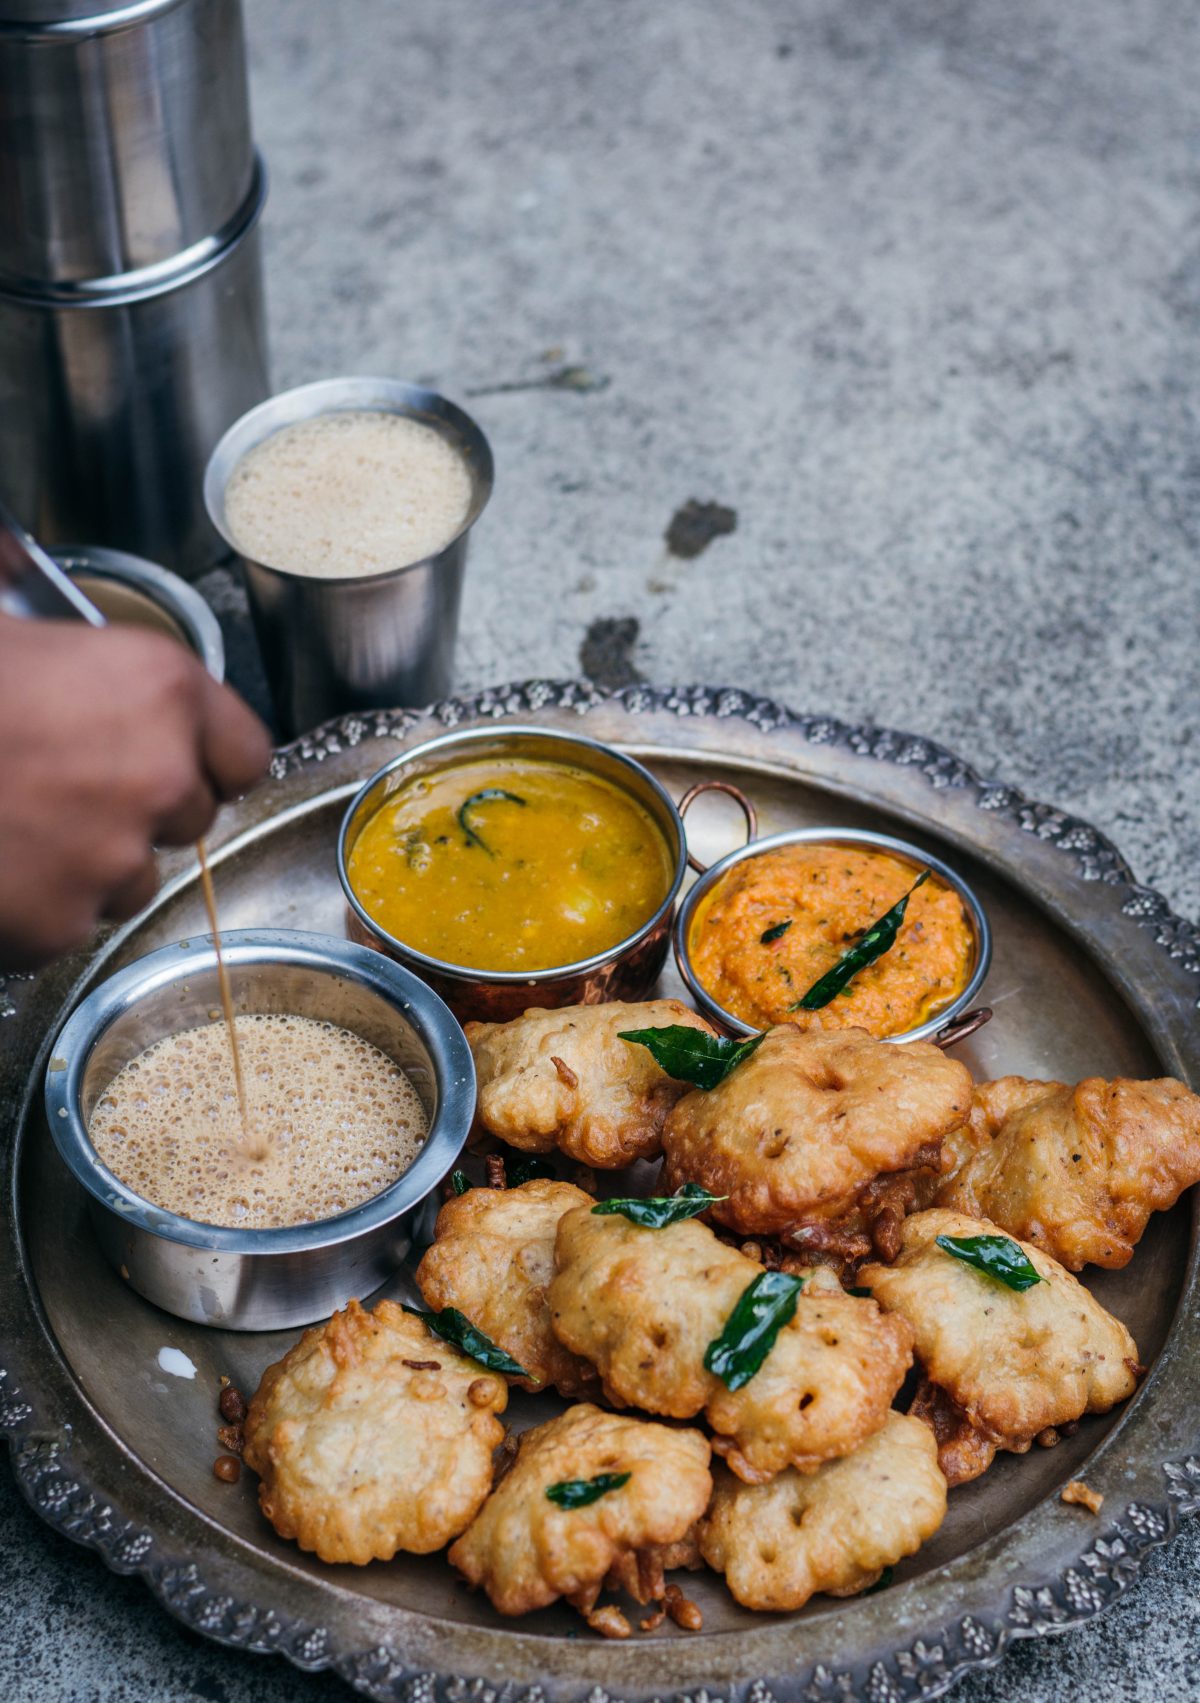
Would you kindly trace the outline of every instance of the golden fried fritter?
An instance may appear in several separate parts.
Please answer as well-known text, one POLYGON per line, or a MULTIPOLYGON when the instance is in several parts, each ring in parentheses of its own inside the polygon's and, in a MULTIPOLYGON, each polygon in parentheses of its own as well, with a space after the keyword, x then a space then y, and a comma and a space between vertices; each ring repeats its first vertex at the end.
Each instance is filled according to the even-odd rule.
MULTIPOLYGON (((987 1443, 1023 1454, 1040 1432, 1076 1421, 1086 1412, 1105 1412, 1134 1391, 1139 1373, 1136 1344, 1125 1326, 1106 1312, 1084 1287, 1052 1258, 1026 1242, 1019 1244, 1044 1281, 1020 1293, 937 1247, 937 1236, 961 1238, 1003 1234, 995 1224, 936 1207, 910 1216, 904 1223, 901 1253, 895 1265, 871 1264, 861 1269, 860 1280, 884 1308, 902 1313, 915 1328, 917 1354, 931 1382, 945 1391, 987 1443)), ((989 1463, 985 1449, 974 1460, 979 1472, 989 1463)), ((968 1455, 960 1436, 954 1447, 960 1459, 968 1455)))
POLYGON ((484 1132, 524 1151, 547 1152, 557 1148, 580 1163, 604 1169, 619 1168, 660 1154, 662 1127, 669 1110, 688 1089, 662 1072, 647 1049, 618 1039, 621 1030, 682 1025, 715 1032, 698 1014, 673 999, 638 1004, 614 1003, 531 1011, 506 1024, 466 1023, 466 1032, 474 1057, 478 1081, 476 1133, 484 1132))
POLYGON ((499 1613, 516 1616, 547 1605, 562 1596, 586 1615, 607 1582, 630 1589, 642 1602, 662 1593, 661 1571, 676 1560, 669 1547, 682 1541, 707 1505, 712 1486, 709 1445, 701 1433, 611 1414, 584 1402, 521 1436, 516 1458, 471 1525, 449 1551, 449 1559, 472 1585, 483 1587, 499 1613), (628 1481, 580 1508, 562 1508, 545 1491, 555 1484, 628 1473, 628 1481))
POLYGON ((913 1553, 940 1527, 946 1511, 947 1486, 938 1466, 936 1445, 927 1425, 892 1411, 884 1426, 854 1452, 822 1466, 810 1476, 787 1470, 764 1485, 746 1485, 718 1466, 714 1471, 714 1497, 698 1531, 701 1553, 710 1566, 724 1574, 731 1593, 743 1607, 764 1611, 798 1610, 818 1591, 837 1596, 856 1595, 876 1581, 884 1569, 913 1553))
MULTIPOLYGON (((923 1210, 937 1203, 939 1192, 976 1154, 990 1145, 1004 1123, 1020 1109, 1059 1084, 1035 1081, 1012 1076, 974 1083, 969 1117, 960 1127, 947 1135, 942 1144, 937 1165, 915 1176, 914 1209, 923 1210)), ((880 1257, 887 1261, 894 1257, 894 1252, 883 1252, 880 1257)))
POLYGON ((711 1091, 692 1090, 673 1109, 664 1129, 664 1193, 693 1180, 726 1199, 712 1209, 713 1217, 743 1234, 770 1234, 812 1222, 823 1223, 851 1212, 862 1189, 878 1176, 934 1163, 941 1140, 965 1121, 971 1105, 971 1079, 966 1067, 927 1042, 892 1044, 874 1039, 862 1030, 805 1033, 785 1023, 769 1031, 757 1050, 711 1091))
POLYGON ((735 1392, 704 1366, 705 1351, 723 1329, 739 1298, 763 1268, 693 1219, 656 1230, 639 1227, 620 1214, 598 1215, 589 1207, 570 1211, 559 1223, 556 1251, 557 1273, 549 1289, 552 1328, 561 1342, 596 1366, 609 1400, 682 1420, 703 1411, 717 1436, 713 1445, 742 1479, 760 1481, 792 1464, 804 1472, 853 1449, 881 1426, 911 1359, 912 1333, 898 1317, 886 1317, 872 1301, 846 1295, 830 1272, 815 1269, 806 1276, 793 1319, 782 1328, 758 1373, 735 1392))
POLYGON ((1184 1190, 1200 1179, 1200 1098, 1172 1077, 1149 1081, 1088 1079, 1075 1086, 1007 1078, 983 1086, 972 1122, 979 1134, 978 1150, 937 1190, 937 1204, 991 1220, 1012 1235, 1029 1241, 1075 1272, 1089 1263, 1115 1269, 1127 1264, 1152 1212, 1171 1208, 1184 1190))
POLYGON ((497 1416, 507 1404, 506 1382, 442 1342, 416 1317, 384 1299, 369 1314, 355 1300, 325 1324, 308 1330, 281 1360, 266 1369, 245 1421, 245 1462, 260 1475, 259 1505, 278 1533, 327 1562, 363 1564, 404 1552, 432 1553, 466 1528, 488 1495, 492 1479, 492 1452, 506 1434, 497 1416))
POLYGON ((571 1208, 593 1205, 590 1195, 569 1183, 538 1179, 510 1189, 475 1188, 445 1203, 438 1214, 434 1242, 425 1252, 414 1278, 427 1304, 437 1311, 452 1305, 530 1372, 532 1379, 512 1380, 530 1391, 552 1385, 569 1398, 596 1386, 592 1367, 566 1350, 551 1332, 546 1290, 554 1274, 555 1235, 560 1217, 571 1208))

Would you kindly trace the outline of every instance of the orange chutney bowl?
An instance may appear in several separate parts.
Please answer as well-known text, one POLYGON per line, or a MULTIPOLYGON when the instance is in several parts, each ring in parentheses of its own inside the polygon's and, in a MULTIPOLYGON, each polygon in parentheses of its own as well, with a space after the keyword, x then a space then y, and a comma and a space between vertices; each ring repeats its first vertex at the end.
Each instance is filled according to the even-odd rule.
POLYGON ((894 836, 865 830, 816 828, 784 832, 757 840, 723 858, 702 874, 679 907, 674 930, 674 949, 679 971, 702 1012, 729 1032, 748 1035, 785 1020, 809 1028, 862 1027, 883 1040, 932 1039, 971 1005, 984 983, 991 957, 990 929, 980 901, 960 875, 940 859, 894 836), (804 1010, 801 999, 907 893, 907 905, 891 946, 854 974, 843 989, 818 1010, 804 1010))

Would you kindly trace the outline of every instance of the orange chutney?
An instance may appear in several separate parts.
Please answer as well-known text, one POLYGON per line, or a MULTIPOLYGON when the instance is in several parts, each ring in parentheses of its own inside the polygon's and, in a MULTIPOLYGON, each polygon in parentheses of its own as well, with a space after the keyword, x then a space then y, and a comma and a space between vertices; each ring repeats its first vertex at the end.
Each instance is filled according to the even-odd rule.
POLYGON ((963 990, 973 961, 974 933, 958 894, 934 875, 912 894, 894 944, 823 1008, 814 1012, 790 1009, 841 956, 911 888, 919 870, 890 854, 847 845, 798 843, 745 858, 732 866, 698 905, 687 945, 695 976, 715 1001, 740 1020, 759 1028, 788 1020, 804 1028, 862 1027, 878 1037, 902 1034, 920 1025, 963 990))

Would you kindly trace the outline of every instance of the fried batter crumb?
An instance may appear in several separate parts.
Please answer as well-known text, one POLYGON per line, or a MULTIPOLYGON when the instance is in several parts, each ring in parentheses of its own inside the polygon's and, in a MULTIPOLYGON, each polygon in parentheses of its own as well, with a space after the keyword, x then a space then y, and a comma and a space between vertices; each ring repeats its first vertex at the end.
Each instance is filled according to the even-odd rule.
POLYGON ((492 1386, 488 1380, 483 1378, 477 1378, 468 1387, 467 1393, 468 1401, 475 1406, 484 1407, 492 1405, 493 1395, 492 1386))
POLYGON ((551 1062, 554 1066, 558 1077, 565 1087, 572 1089, 577 1088, 579 1080, 577 1075, 563 1059, 556 1055, 551 1055, 551 1062))
POLYGON ((1094 1516, 1100 1512, 1104 1499, 1103 1495, 1079 1480, 1072 1480, 1065 1485, 1060 1494, 1060 1500, 1066 1504, 1077 1505, 1085 1508, 1094 1516))
POLYGON ((665 1591, 664 1602, 665 1611, 676 1625, 686 1631, 701 1631, 703 1626, 703 1616, 698 1604, 684 1596, 679 1586, 674 1584, 668 1584, 665 1591))
POLYGON ((611 1639, 624 1639, 630 1637, 632 1629, 628 1620, 618 1607, 612 1605, 608 1605, 592 1610, 585 1618, 590 1628, 611 1639))
POLYGON ((658 1629, 666 1619, 666 1609, 660 1606, 639 1620, 639 1625, 642 1632, 650 1632, 658 1629))
POLYGON ((244 1433, 242 1423, 217 1426, 217 1439, 220 1447, 232 1454, 242 1455, 244 1446, 244 1433))
POLYGON ((506 1167, 503 1155, 496 1153, 486 1155, 485 1162, 488 1188, 503 1190, 507 1187, 506 1167))

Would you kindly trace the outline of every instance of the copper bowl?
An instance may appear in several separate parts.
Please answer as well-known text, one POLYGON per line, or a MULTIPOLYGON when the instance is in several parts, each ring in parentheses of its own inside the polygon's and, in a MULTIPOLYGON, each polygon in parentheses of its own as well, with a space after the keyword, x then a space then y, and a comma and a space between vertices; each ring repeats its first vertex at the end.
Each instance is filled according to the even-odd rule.
POLYGON ((375 948, 412 970, 438 993, 460 1020, 508 1021, 532 1006, 544 1008, 646 998, 660 972, 667 954, 675 904, 687 865, 686 836, 680 811, 664 788, 642 765, 612 747, 579 735, 520 725, 500 732, 485 728, 440 736, 399 755, 370 778, 353 798, 343 818, 338 844, 338 874, 348 904, 347 931, 352 940, 375 948), (529 974, 483 970, 433 958, 389 933, 367 912, 354 891, 348 873, 349 858, 362 828, 390 796, 414 777, 463 758, 516 757, 556 761, 584 769, 621 788, 647 811, 665 837, 675 866, 669 888, 660 905, 635 932, 593 957, 529 974))

